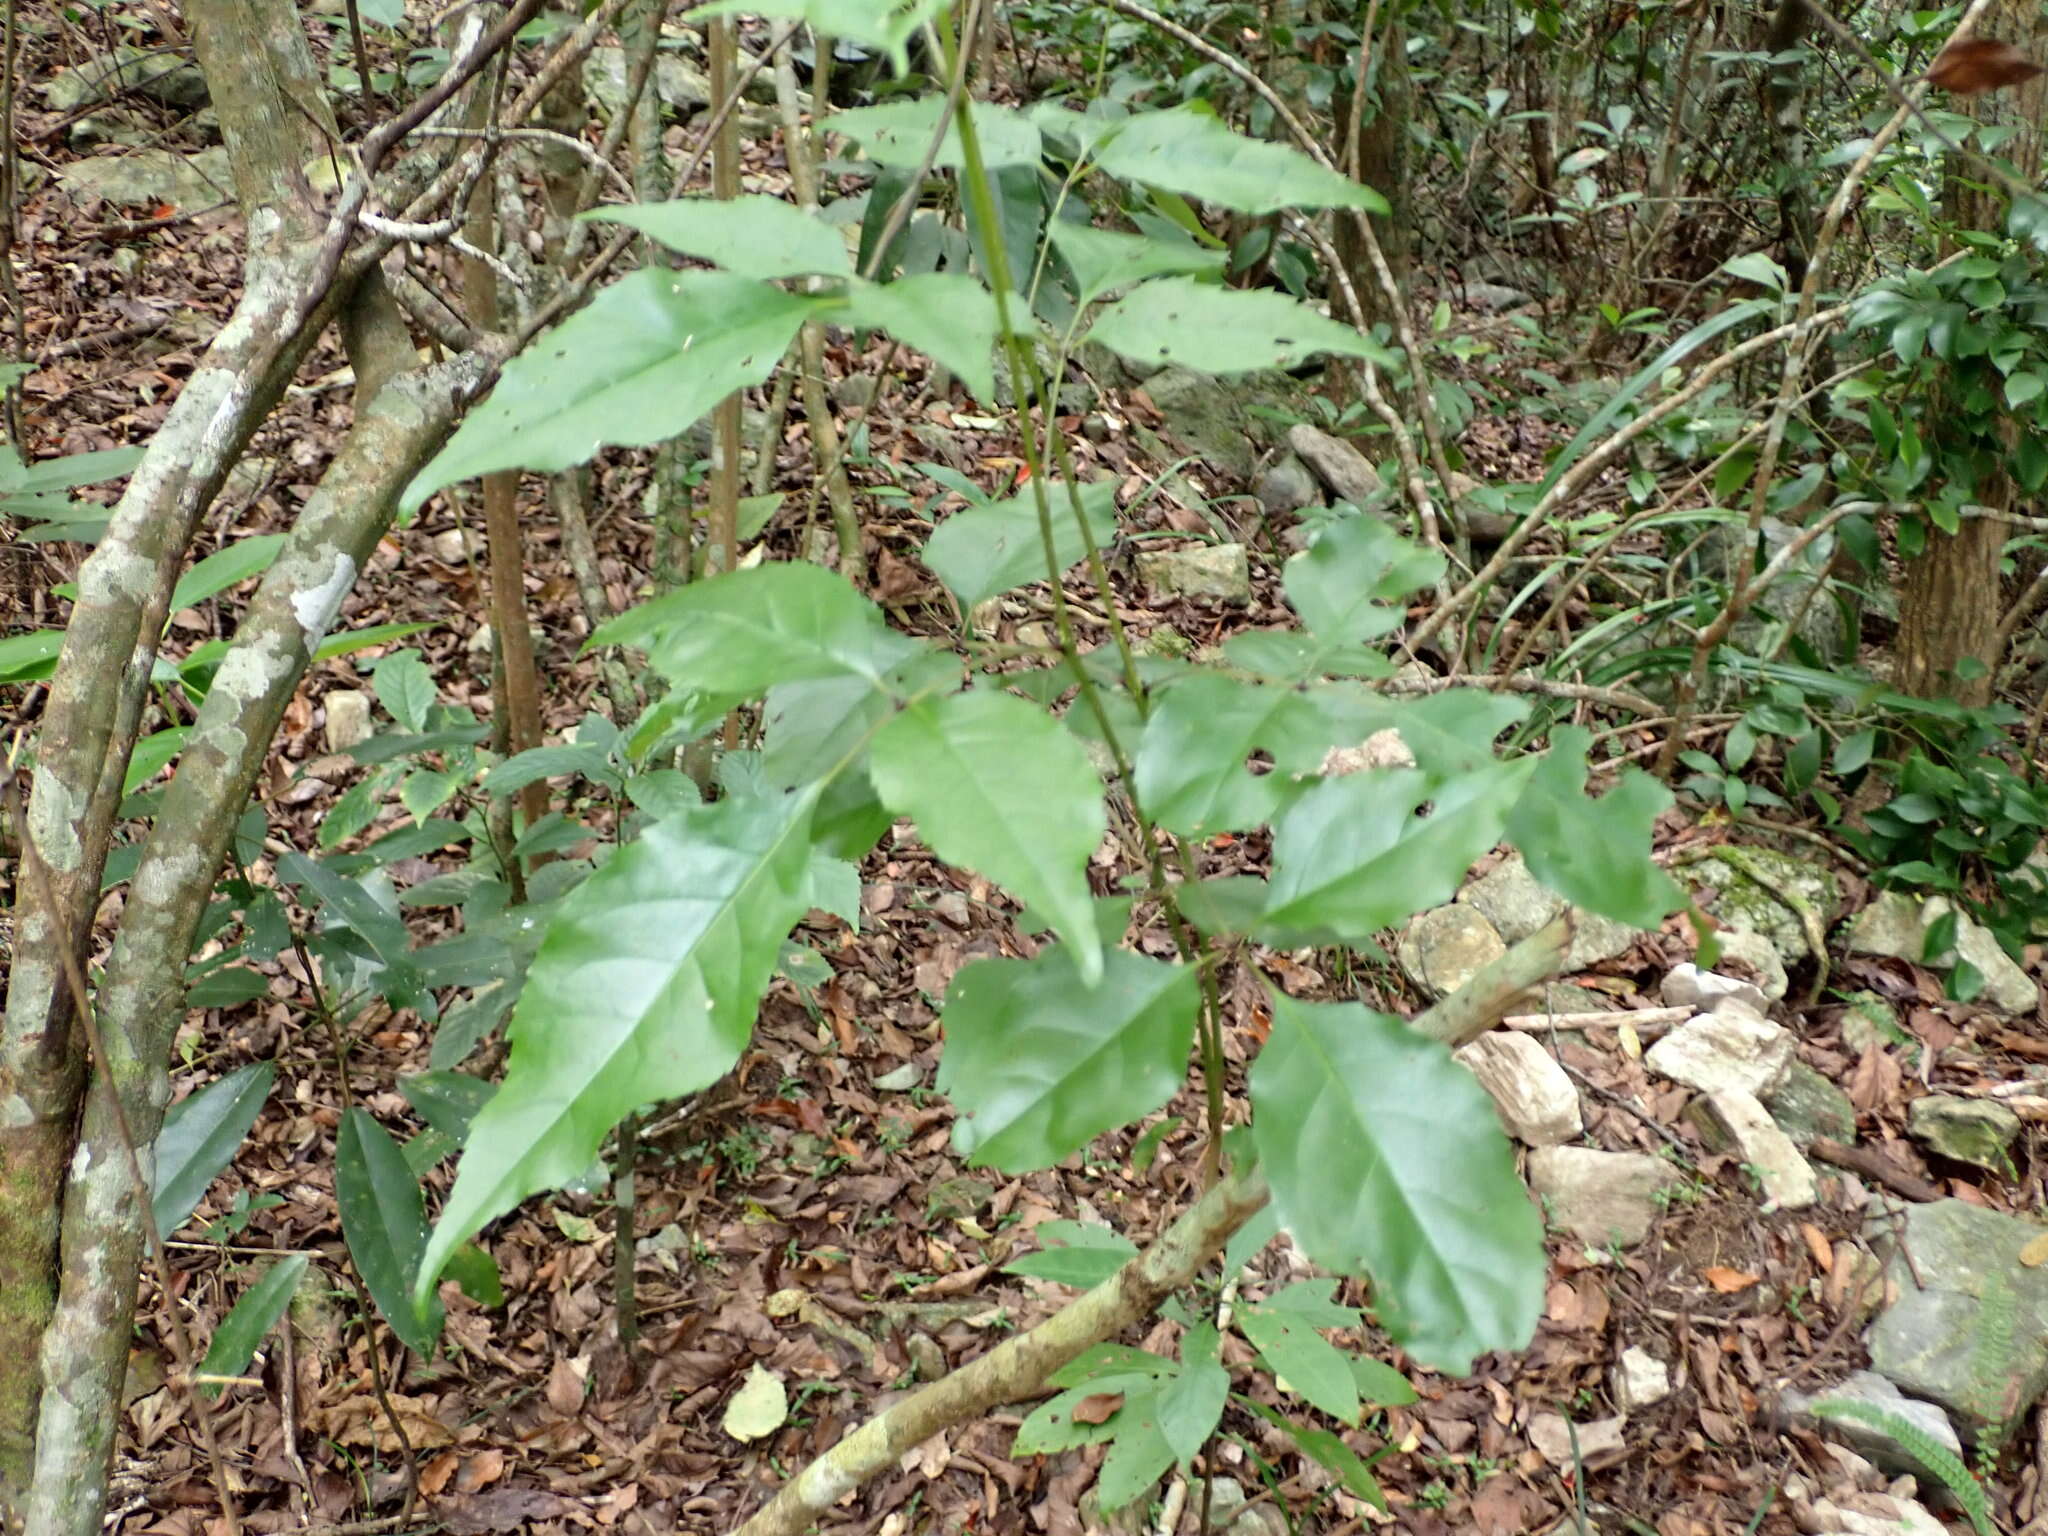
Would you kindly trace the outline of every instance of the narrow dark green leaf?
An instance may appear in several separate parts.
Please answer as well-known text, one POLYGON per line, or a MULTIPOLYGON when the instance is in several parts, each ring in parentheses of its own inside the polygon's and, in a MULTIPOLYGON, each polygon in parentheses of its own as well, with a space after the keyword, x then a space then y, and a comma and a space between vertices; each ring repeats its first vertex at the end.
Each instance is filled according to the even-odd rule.
POLYGON ((1478 1352, 1523 1347, 1532 1333, 1543 1299, 1545 1260, 1540 1216, 1515 1171, 1514 1158, 1485 1092, 1442 1045, 1412 1032, 1401 1020, 1354 1005, 1308 1004, 1275 994, 1273 1032, 1252 1069, 1253 1133, 1278 1215, 1312 1261, 1337 1274, 1370 1274, 1378 1319, 1412 1356, 1431 1366, 1460 1375, 1478 1352))
POLYGON ((159 1233, 168 1238, 185 1223, 216 1176, 227 1166, 261 1111, 275 1077, 275 1062, 264 1061, 242 1067, 173 1105, 166 1114, 153 1153, 152 1211, 159 1233))
POLYGON ((405 1345, 423 1355, 432 1352, 442 1321, 439 1300, 430 1298, 416 1311, 413 1289, 427 1235, 419 1185, 397 1144, 368 1111, 353 1106, 345 1114, 337 1142, 335 1173, 337 1207, 352 1261, 379 1311, 405 1345))
POLYGON ((1357 1424, 1360 1406, 1349 1359, 1317 1330, 1327 1326, 1355 1326, 1359 1318, 1352 1309, 1328 1307, 1328 1297, 1334 1281, 1301 1281, 1265 1302, 1240 1308, 1237 1324, 1274 1374, 1284 1379, 1288 1387, 1311 1405, 1348 1426, 1357 1424))
MULTIPOLYGON (((282 1317, 300 1283, 308 1263, 308 1255, 296 1252, 276 1262, 242 1295, 216 1330, 198 1373, 203 1376, 237 1377, 245 1372, 263 1340, 282 1317)), ((218 1398, 224 1389, 220 1384, 209 1384, 201 1389, 208 1398, 218 1398)))

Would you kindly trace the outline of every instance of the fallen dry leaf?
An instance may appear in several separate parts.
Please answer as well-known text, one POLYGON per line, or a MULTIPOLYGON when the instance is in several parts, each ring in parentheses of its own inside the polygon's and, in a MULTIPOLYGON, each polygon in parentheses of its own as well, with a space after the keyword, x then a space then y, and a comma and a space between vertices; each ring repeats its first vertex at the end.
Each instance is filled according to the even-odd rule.
POLYGON ((2010 42, 1975 38, 1952 42, 1940 52, 1928 72, 1929 82, 1958 95, 1978 94, 2020 83, 2043 74, 2043 68, 2010 42))
POLYGON ((1702 1276, 1713 1289, 1723 1294, 1736 1294, 1757 1284, 1760 1279, 1758 1275, 1721 1266, 1710 1266, 1702 1271, 1702 1276))

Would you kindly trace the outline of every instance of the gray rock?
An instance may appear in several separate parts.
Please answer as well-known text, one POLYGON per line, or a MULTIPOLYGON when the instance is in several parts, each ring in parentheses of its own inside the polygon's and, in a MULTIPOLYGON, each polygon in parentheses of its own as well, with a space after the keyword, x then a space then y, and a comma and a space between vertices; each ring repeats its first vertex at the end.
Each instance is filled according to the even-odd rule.
POLYGON ((233 198, 232 177, 225 148, 217 147, 186 155, 159 148, 146 148, 74 161, 57 172, 57 181, 72 198, 97 197, 111 203, 129 206, 167 204, 182 210, 209 207, 233 198))
POLYGON ((1722 998, 1734 998, 1745 1003, 1755 1012, 1761 1014, 1767 1010, 1770 1001, 1756 984, 1727 977, 1688 962, 1676 966, 1666 976, 1661 986, 1661 1001, 1669 1007, 1691 1006, 1707 1012, 1722 998))
POLYGON ((850 373, 835 379, 830 386, 830 393, 834 404, 843 412, 871 406, 879 392, 879 380, 875 375, 867 373, 850 373))
POLYGON ((1596 1456, 1621 1452, 1625 1449, 1623 1434, 1625 1420, 1619 1416, 1585 1423, 1569 1424, 1563 1415, 1553 1413, 1540 1413, 1531 1416, 1528 1428, 1529 1442, 1552 1466, 1571 1468, 1596 1456))
POLYGON ((1909 1133, 1939 1155, 2011 1177, 2016 1175, 2010 1152, 2021 1134, 2022 1122, 2012 1109, 1995 1101, 1936 1094, 1916 1098, 1909 1107, 1909 1133))
POLYGON ((1569 1076, 1541 1042, 1526 1032, 1495 1029, 1479 1037, 1455 1053, 1456 1059, 1471 1071, 1494 1102, 1505 1131, 1529 1146, 1547 1146, 1569 1141, 1584 1131, 1579 1095, 1569 1076))
MULTIPOLYGON (((1459 892, 1457 900, 1480 910, 1508 944, 1519 943, 1567 910, 1567 902, 1532 876, 1520 855, 1512 855, 1459 892)), ((1635 942, 1637 930, 1595 914, 1574 909, 1573 934, 1562 969, 1578 971, 1627 952, 1635 942)))
MULTIPOLYGON (((1750 650, 1773 643, 1785 624, 1795 625, 1795 633, 1823 657, 1838 662, 1851 658, 1856 637, 1854 597, 1838 588, 1818 592, 1837 550, 1831 530, 1806 544, 1731 633, 1733 642, 1750 650)), ((1694 563, 1703 578, 1717 583, 1731 581, 1736 564, 1754 560, 1759 537, 1766 560, 1775 559, 1802 530, 1778 517, 1766 517, 1756 538, 1745 527, 1716 526, 1701 540, 1694 563)))
POLYGON ((1909 1395, 1941 1405, 1966 1442, 2001 1446, 2048 1389, 2048 1267, 2028 1268, 2020 1254, 2048 1229, 2023 1219, 1954 1200, 1907 1206, 1902 1240, 1911 1262, 1901 1255, 1891 1216, 1874 1217, 1868 1235, 1887 1261, 1893 1300, 1867 1335, 1872 1367, 1909 1395))
POLYGON ((1531 295, 1519 289, 1502 284, 1487 282, 1466 283, 1458 290, 1467 308, 1483 313, 1494 313, 1518 307, 1531 302, 1531 295))
MULTIPOLYGON (((652 87, 671 115, 685 116, 708 106, 711 99, 709 78, 675 53, 664 50, 657 54, 652 87)), ((616 113, 624 104, 629 74, 624 48, 616 46, 601 46, 591 50, 585 70, 585 84, 590 96, 606 113, 616 113)))
POLYGON ((58 72, 43 87, 44 99, 54 111, 66 113, 110 101, 128 91, 168 106, 190 110, 209 100, 207 81, 198 66, 170 54, 121 44, 109 54, 80 66, 58 72))
MULTIPOLYGON (((1252 406, 1271 405, 1287 409, 1299 404, 1304 394, 1300 386, 1283 373, 1245 375, 1225 378, 1170 364, 1145 379, 1144 392, 1160 412, 1168 431, 1209 463, 1239 482, 1249 481, 1256 472, 1258 459, 1274 439, 1273 425, 1252 413, 1252 406)), ((1125 368, 1136 368, 1133 359, 1125 358, 1125 368)))
POLYGON ((1870 1047, 1908 1046, 1914 1043, 1913 1038, 1899 1023, 1896 1009, 1877 992, 1861 990, 1845 996, 1846 1009, 1839 1024, 1844 1047, 1860 1056, 1870 1047))
POLYGON ((1535 1149, 1528 1158, 1530 1188, 1540 1197, 1551 1225, 1593 1246, 1615 1243, 1625 1247, 1642 1242, 1661 1207, 1660 1193, 1676 1181, 1671 1166, 1646 1154, 1608 1152, 1590 1148, 1564 1146, 1535 1149))
POLYGON ((1298 457, 1288 454, 1278 459, 1259 476, 1253 487, 1254 494, 1269 516, 1293 513, 1303 508, 1322 504, 1322 494, 1314 476, 1298 457))
POLYGON ((1803 922, 1796 908, 1780 898, 1779 892, 1790 892, 1817 914, 1824 926, 1840 904, 1839 884, 1831 872, 1815 864, 1769 849, 1745 846, 1739 850, 1743 863, 1763 872, 1764 883, 1719 857, 1702 858, 1686 869, 1691 879, 1713 892, 1712 910, 1727 926, 1756 933, 1768 939, 1784 961, 1793 962, 1807 957, 1811 951, 1803 922))
POLYGON ((1802 1209, 1813 1204, 1818 1190, 1813 1170, 1784 1131, 1780 1129, 1753 1093, 1740 1089, 1726 1089, 1707 1094, 1706 1107, 1728 1135, 1745 1168, 1755 1176, 1766 1199, 1766 1209, 1802 1209))
POLYGON ((1814 1393, 1786 1392, 1781 1404, 1793 1422, 1813 1426, 1889 1473, 1925 1478, 1933 1475, 1892 1431, 1864 1419, 1823 1413, 1819 1410, 1832 1406, 1869 1409, 1901 1419, 1961 1459, 1965 1453, 1955 1429, 1939 1406, 1904 1396, 1893 1383, 1873 1371, 1858 1371, 1838 1384, 1814 1393))
POLYGON ((1362 452, 1348 441, 1334 437, 1307 423, 1298 423, 1288 429, 1287 444, 1337 500, 1362 508, 1382 493, 1382 482, 1378 473, 1362 452))
POLYGON ((1949 1527, 1933 1517, 1921 1503, 1900 1493, 1864 1491, 1853 1488, 1837 1488, 1831 1496, 1813 1500, 1807 1507, 1801 1528, 1818 1536, 1949 1536, 1949 1527))
POLYGON ((1397 959, 1408 978, 1436 998, 1447 997, 1507 949, 1502 937, 1480 912, 1469 906, 1454 903, 1418 914, 1403 931, 1397 949, 1397 959))
POLYGON ((1789 985, 1784 961, 1771 941, 1763 935, 1740 928, 1724 929, 1718 936, 1721 953, 1721 964, 1732 970, 1745 970, 1755 977, 1753 984, 1771 1001, 1783 1000, 1789 985))
POLYGON ((371 701, 368 694, 357 690, 338 689, 330 691, 323 696, 324 717, 323 742, 325 750, 330 753, 346 752, 370 738, 373 732, 371 721, 371 701))
POLYGON ((1242 607, 1250 601, 1250 579, 1247 551, 1241 543, 1197 546, 1189 549, 1144 552, 1137 557, 1139 572, 1149 594, 1156 599, 1199 598, 1242 607))
POLYGON ((1613 1375, 1612 1388, 1616 1404, 1626 1415, 1665 1400, 1672 1390, 1669 1369, 1664 1363, 1641 1347, 1629 1347, 1623 1351, 1613 1375))
POLYGON ((1891 956, 1945 970, 1952 968, 1958 957, 1968 961, 1985 979, 1980 999, 2008 1013, 2025 1014, 2038 1010, 2039 988, 2033 978, 2007 955, 1992 934, 1966 914, 1957 912, 1954 949, 1934 957, 1926 954, 1926 941, 1935 923, 1954 909, 1947 898, 1937 896, 1921 901, 1903 892, 1887 891, 1859 912, 1847 927, 1846 943, 1851 952, 1891 956))
POLYGON ((431 534, 429 542, 433 556, 447 566, 463 566, 472 552, 482 555, 481 540, 474 534, 464 528, 450 528, 431 534))
POLYGON ((1795 1058, 1779 1083, 1762 1098, 1773 1119, 1796 1146, 1805 1147, 1816 1139, 1825 1138, 1846 1143, 1855 1140, 1856 1112, 1849 1096, 1822 1074, 1795 1058))
POLYGON ((1771 1090, 1783 1077, 1792 1058, 1794 1041, 1789 1032, 1754 1013, 1725 1002, 1720 1011, 1696 1016, 1654 1043, 1645 1054, 1645 1064, 1663 1076, 1705 1093, 1737 1090, 1758 1096, 1771 1090))
POLYGON ((142 144, 154 136, 152 132, 118 111, 109 110, 90 113, 73 122, 67 135, 71 148, 83 152, 105 145, 142 144))

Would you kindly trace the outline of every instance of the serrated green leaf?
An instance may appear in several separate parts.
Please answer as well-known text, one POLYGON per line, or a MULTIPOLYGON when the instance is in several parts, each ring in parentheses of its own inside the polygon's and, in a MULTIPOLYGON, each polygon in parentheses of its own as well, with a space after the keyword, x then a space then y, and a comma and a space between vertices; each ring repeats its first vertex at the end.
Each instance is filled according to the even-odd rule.
POLYGON ((1253 1134, 1278 1216, 1313 1262, 1339 1274, 1370 1274, 1377 1317, 1401 1346, 1425 1364, 1460 1375, 1478 1352, 1523 1347, 1542 1308, 1545 1260, 1540 1216, 1515 1171, 1514 1158, 1485 1092, 1442 1045, 1414 1033, 1401 1020, 1349 1004, 1307 1004, 1274 993, 1272 1034, 1252 1068, 1253 1134))
POLYGON ((399 798, 401 806, 417 822, 424 823, 459 791, 465 781, 466 775, 421 768, 409 773, 401 786, 399 798))
POLYGON ((346 1111, 337 1141, 335 1169, 336 1203, 351 1258, 380 1313, 408 1347, 423 1355, 430 1352, 441 1328, 441 1306, 426 1284, 416 1302, 413 1292, 427 1235, 419 1185, 397 1144, 368 1111, 356 1106, 346 1111))
POLYGON ((787 562, 762 565, 691 584, 630 610, 600 626, 588 644, 630 646, 646 651, 653 666, 678 687, 716 696, 753 697, 779 684, 852 675, 879 685, 886 672, 924 649, 920 642, 889 630, 879 610, 841 577, 811 563, 787 562))
MULTIPOLYGON (((239 1376, 247 1369, 262 1341, 279 1321, 297 1289, 308 1265, 308 1255, 296 1252, 277 1261, 243 1294, 217 1328, 198 1372, 203 1376, 239 1376)), ((201 1389, 208 1398, 217 1398, 224 1389, 220 1384, 208 1384, 201 1389)))
POLYGON ((1303 691, 1244 682, 1217 674, 1199 674, 1163 692, 1145 722, 1133 763, 1133 779, 1145 811, 1155 823, 1186 837, 1205 838, 1266 824, 1309 788, 1310 780, 1283 767, 1255 776, 1246 765, 1255 751, 1315 763, 1328 744, 1318 705, 1303 691))
POLYGON ((1222 123, 1206 103, 1191 103, 1173 110, 1136 115, 1097 148, 1096 163, 1110 174, 1249 214, 1264 214, 1288 208, 1351 207, 1382 214, 1390 212, 1387 201, 1375 191, 1319 164, 1292 147, 1238 135, 1222 123))
POLYGON ((929 273, 900 278, 887 284, 856 282, 848 288, 840 321, 862 329, 878 328, 947 367, 967 385, 976 400, 993 401, 995 394, 993 364, 1000 323, 992 294, 978 281, 961 273, 929 273))
MULTIPOLYGON (((1029 487, 1014 496, 955 512, 933 532, 922 553, 923 562, 946 583, 965 613, 987 599, 1048 577, 1035 491, 1029 487)), ((1050 506, 1055 556, 1063 572, 1084 558, 1086 549, 1064 485, 1053 481, 1044 487, 1050 506)), ((1105 480, 1082 485, 1077 495, 1096 547, 1105 549, 1116 535, 1116 480, 1105 480)))
POLYGON ((380 658, 372 671, 372 684, 379 701, 395 720, 407 730, 416 733, 426 730, 428 713, 436 697, 436 688, 431 674, 419 652, 407 647, 380 658))
POLYGON ((779 279, 811 275, 852 276, 852 263, 840 230, 795 204, 764 194, 749 194, 730 199, 699 198, 596 208, 579 216, 585 220, 620 223, 638 230, 665 247, 754 279, 779 279))
POLYGON ((1115 948, 1102 957, 1101 979, 1091 987, 1078 975, 1071 948, 1061 944, 1030 960, 982 959, 961 968, 948 991, 943 1014, 947 1036, 936 1084, 961 1110, 954 1127, 954 1144, 970 1161, 1019 1172, 1053 1165, 1101 1135, 1155 1110, 1169 1100, 1184 1079, 1200 992, 1194 970, 1115 948))
POLYGON ((503 1085, 475 1119, 455 1184, 428 1246, 419 1284, 425 1293, 455 1246, 536 1190, 563 1186, 586 1172, 613 1126, 631 1109, 705 1088, 733 1065, 750 1038, 761 994, 772 975, 782 941, 806 909, 814 789, 775 798, 722 800, 651 826, 561 901, 532 964, 508 1031, 512 1049, 503 1085))
POLYGON ((1087 337, 1122 356, 1145 364, 1179 364, 1204 373, 1223 374, 1292 367, 1320 353, 1362 357, 1387 368, 1398 362, 1386 348, 1368 336, 1324 316, 1285 295, 1268 290, 1235 290, 1180 277, 1151 280, 1099 311, 1087 337))
POLYGON ((1636 769, 1625 769, 1614 787, 1596 801, 1584 794, 1590 733, 1576 726, 1554 729, 1550 746, 1508 819, 1507 833, 1538 880, 1585 909, 1641 928, 1653 928, 1669 913, 1684 904, 1684 894, 1675 881, 1650 860, 1650 836, 1653 820, 1673 803, 1669 790, 1636 769))
POLYGON ((165 1115, 153 1152, 152 1211, 159 1234, 168 1237, 184 1225, 214 1179, 229 1163, 261 1111, 275 1077, 275 1062, 265 1061, 241 1067, 174 1104, 165 1115))
POLYGON ((1169 240, 1149 235, 1130 235, 1064 219, 1054 219, 1047 236, 1074 276, 1077 303, 1083 305, 1152 277, 1173 275, 1216 276, 1222 274, 1227 253, 1202 247, 1189 240, 1169 240))
MULTIPOLYGON (((824 130, 858 141, 868 157, 879 164, 911 170, 925 165, 941 113, 950 105, 943 93, 934 94, 837 112, 824 120, 824 130)), ((1041 158, 1041 142, 1038 127, 1017 110, 986 102, 974 102, 971 109, 983 164, 990 171, 1013 165, 1036 166, 1041 158)), ((943 141, 929 164, 937 169, 964 170, 965 161, 959 138, 957 119, 949 116, 943 141)))
POLYGON ((1279 944, 1347 943, 1364 938, 1453 897, 1472 863, 1495 845, 1534 765, 1527 761, 1492 761, 1448 782, 1415 769, 1378 769, 1326 779, 1306 792, 1274 823, 1270 899, 1255 932, 1279 944))
POLYGON ((1051 1220, 1034 1229, 1034 1234, 1045 1246, 1006 1265, 1006 1272, 1029 1276, 1087 1290, 1107 1279, 1140 1251, 1130 1240, 1106 1227, 1090 1223, 1051 1220))
POLYGON ((1364 644, 1386 637, 1406 619, 1401 600, 1440 581, 1448 565, 1442 552, 1400 537, 1375 518, 1360 516, 1341 520, 1326 528, 1313 545, 1288 560, 1281 579, 1290 603, 1325 649, 1364 644))
POLYGON ((467 415, 453 437, 406 489, 401 506, 408 515, 446 485, 498 470, 518 468, 555 472, 587 461, 606 445, 648 446, 678 435, 733 391, 759 385, 773 371, 802 320, 822 302, 724 272, 648 267, 600 291, 590 304, 535 341, 507 365, 490 397, 467 415))
POLYGON ((896 814, 914 818, 925 841, 941 858, 994 880, 1047 920, 1065 941, 1084 985, 1102 976, 1102 949, 1086 870, 1106 828, 1101 784, 1081 745, 1048 714, 1017 697, 988 689, 921 699, 897 714, 874 735, 870 748, 870 775, 882 801, 896 814))

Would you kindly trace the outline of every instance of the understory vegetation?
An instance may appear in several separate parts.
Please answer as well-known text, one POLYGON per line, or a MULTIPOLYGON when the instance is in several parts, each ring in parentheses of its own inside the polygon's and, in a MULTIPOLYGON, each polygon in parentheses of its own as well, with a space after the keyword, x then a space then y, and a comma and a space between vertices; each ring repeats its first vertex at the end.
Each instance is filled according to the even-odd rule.
MULTIPOLYGON (((2048 484, 2048 22, 2037 5, 1699 4, 829 0, 484 5, 16 2, 7 13, 0 693, 8 715, 0 1054, 0 1530, 311 1530, 1648 1532, 1811 1531, 1820 1431, 1771 1429, 1777 1396, 1861 1347, 1865 1209, 1838 1186, 1809 1212, 1642 1064, 1681 962, 1769 993, 1849 1118, 1814 1141, 1903 1148, 1910 1080, 2044 1059, 2025 994, 2048 918, 2043 486, 2048 484), (1648 1257, 1530 1193, 1534 1137, 1470 1048, 1553 1053, 1576 1139, 1650 1160, 1667 1243, 1648 1257), (1519 880, 1535 915, 1456 951, 1478 877, 1519 880), (1889 897, 1921 920, 1908 944, 1844 949, 1834 921, 1889 897), (1684 1386, 1652 1419, 1620 1351, 1653 1333, 1684 1386), (1761 964, 1728 891, 1746 880, 1789 935, 1761 964), (1579 1429, 1633 1417, 1627 1456, 1579 1429)), ((1978 1531, 2048 1513, 2003 1398, 1967 1464, 1941 1443, 1916 1454, 1978 1531)), ((2042 1192, 2024 1141, 1927 1161, 1933 1193, 2023 1212, 2042 1192)))

